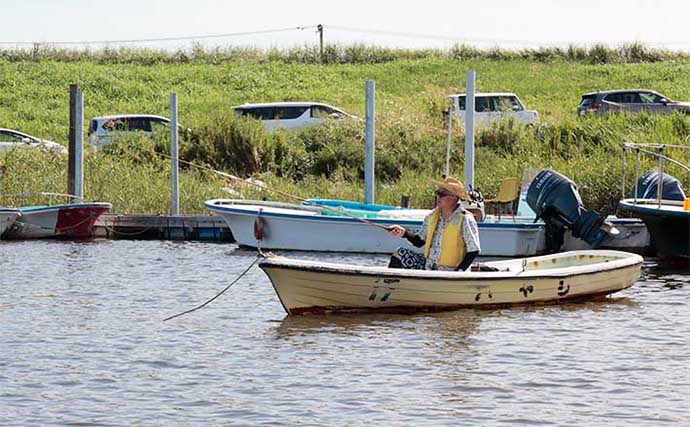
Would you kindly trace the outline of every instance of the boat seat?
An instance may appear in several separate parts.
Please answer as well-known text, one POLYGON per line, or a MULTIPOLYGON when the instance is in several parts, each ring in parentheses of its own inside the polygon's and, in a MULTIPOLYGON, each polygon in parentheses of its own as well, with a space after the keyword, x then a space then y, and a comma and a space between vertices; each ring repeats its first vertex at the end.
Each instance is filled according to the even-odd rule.
POLYGON ((515 178, 510 177, 502 180, 499 189, 497 196, 494 198, 485 200, 485 206, 489 206, 489 211, 494 214, 500 216, 503 212, 514 216, 516 208, 516 203, 519 199, 520 187, 519 181, 515 178))

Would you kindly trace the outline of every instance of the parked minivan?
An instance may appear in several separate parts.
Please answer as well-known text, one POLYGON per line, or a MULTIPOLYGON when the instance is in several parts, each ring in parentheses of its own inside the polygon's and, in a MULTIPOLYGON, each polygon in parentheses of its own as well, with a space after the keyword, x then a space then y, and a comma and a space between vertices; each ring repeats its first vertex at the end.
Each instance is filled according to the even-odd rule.
POLYGON ((153 136, 154 133, 167 130, 169 127, 170 119, 161 116, 142 114, 124 114, 122 115, 114 115, 95 117, 90 120, 89 131, 89 142, 92 147, 96 148, 111 143, 114 135, 121 133, 132 132, 143 132, 148 136, 153 136))
POLYGON ((337 119, 352 118, 356 119, 356 117, 337 108, 326 104, 313 102, 277 102, 273 103, 265 103, 245 104, 233 107, 236 117, 251 117, 261 121, 265 127, 266 131, 271 132, 279 128, 290 129, 295 129, 302 128, 322 123, 328 119, 337 119))
MULTIPOLYGON (((527 109, 515 93, 475 93, 475 123, 480 124, 489 124, 497 120, 508 117, 512 117, 524 124, 534 124, 538 119, 538 115, 537 111, 527 109)), ((454 94, 449 96, 454 105, 454 110, 458 117, 464 121, 465 117, 465 94, 454 94)))

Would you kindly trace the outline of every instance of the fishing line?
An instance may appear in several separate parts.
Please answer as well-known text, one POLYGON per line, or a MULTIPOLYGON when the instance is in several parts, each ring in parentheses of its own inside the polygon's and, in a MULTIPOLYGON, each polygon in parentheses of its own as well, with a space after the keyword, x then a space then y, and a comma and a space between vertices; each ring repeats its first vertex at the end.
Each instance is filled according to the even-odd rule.
POLYGON ((239 276, 213 297, 202 304, 196 307, 174 315, 166 318, 163 320, 164 322, 198 310, 206 306, 219 297, 242 278, 256 263, 260 259, 264 257, 262 253, 260 252, 255 259, 239 276))

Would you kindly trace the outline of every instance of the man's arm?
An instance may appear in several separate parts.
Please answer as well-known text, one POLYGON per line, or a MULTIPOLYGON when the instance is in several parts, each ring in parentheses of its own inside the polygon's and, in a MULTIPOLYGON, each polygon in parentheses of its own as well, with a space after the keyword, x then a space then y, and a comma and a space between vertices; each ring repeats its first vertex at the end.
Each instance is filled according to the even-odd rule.
POLYGON ((464 271, 468 269, 469 268, 476 257, 478 255, 479 251, 474 251, 472 252, 468 252, 460 264, 456 269, 456 271, 464 271))
POLYGON ((408 230, 406 230, 404 235, 403 237, 405 238, 412 244, 416 247, 421 247, 425 245, 425 240, 423 239, 418 235, 414 234, 408 230))

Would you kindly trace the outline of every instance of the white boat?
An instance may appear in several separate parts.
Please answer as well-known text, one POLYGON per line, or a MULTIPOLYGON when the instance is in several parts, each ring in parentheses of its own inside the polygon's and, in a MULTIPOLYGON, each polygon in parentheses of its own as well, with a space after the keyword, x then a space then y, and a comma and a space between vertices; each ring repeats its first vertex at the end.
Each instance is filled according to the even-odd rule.
POLYGON ((291 315, 340 311, 376 310, 391 311, 437 311, 464 308, 493 308, 516 305, 557 303, 567 301, 602 297, 629 287, 638 280, 643 259, 638 255, 621 251, 592 250, 566 252, 544 256, 483 263, 484 269, 494 269, 498 271, 443 272, 439 271, 393 269, 384 267, 352 265, 300 260, 269 256, 258 264, 268 276, 286 312, 291 315))
POLYGON ((91 237, 93 226, 100 215, 113 207, 110 203, 96 202, 98 203, 81 203, 45 206, 32 206, 18 208, 21 214, 14 223, 6 231, 2 237, 8 239, 23 239, 57 237, 68 237, 72 238, 91 237))
POLYGON ((8 208, 0 207, 0 236, 11 226, 20 215, 20 210, 13 208, 8 208))
MULTIPOLYGON (((391 253, 399 247, 412 247, 407 240, 393 236, 383 229, 317 206, 302 205, 274 202, 228 199, 213 199, 205 202, 206 208, 222 217, 228 225, 237 243, 243 246, 264 249, 372 253, 391 253)), ((509 257, 538 255, 547 251, 545 226, 543 222, 535 223, 533 218, 487 216, 478 225, 482 256, 496 256, 509 257)), ((349 213, 358 215, 374 223, 384 226, 399 224, 413 232, 421 230, 424 216, 431 210, 419 209, 404 209, 383 206, 382 210, 342 209, 349 213)), ((622 231, 617 237, 604 240, 602 247, 640 252, 650 241, 643 223, 639 220, 613 219, 613 224, 622 231)), ((564 250, 592 249, 587 243, 567 233, 565 237, 564 250)))
MULTIPOLYGON (((270 202, 229 199, 213 199, 205 202, 206 208, 224 218, 238 244, 245 246, 266 249, 371 253, 391 253, 398 247, 413 247, 407 240, 393 236, 383 228, 315 206, 270 202)), ((522 256, 536 254, 539 248, 539 238, 543 231, 543 225, 526 222, 479 222, 479 231, 482 256, 522 256)), ((385 209, 377 212, 354 212, 368 221, 384 227, 398 224, 413 232, 417 232, 421 229, 424 217, 430 210, 385 209)))

